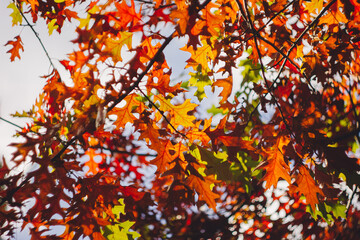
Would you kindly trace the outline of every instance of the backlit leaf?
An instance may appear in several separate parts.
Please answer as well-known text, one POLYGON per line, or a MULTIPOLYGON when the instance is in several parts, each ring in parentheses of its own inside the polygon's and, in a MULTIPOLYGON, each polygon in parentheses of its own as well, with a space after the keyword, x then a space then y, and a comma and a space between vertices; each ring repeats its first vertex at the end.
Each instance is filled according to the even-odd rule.
POLYGON ((14 61, 16 57, 20 59, 21 58, 19 53, 21 49, 23 51, 24 51, 23 44, 21 40, 21 38, 18 34, 18 36, 16 36, 14 41, 11 41, 11 40, 6 43, 5 46, 10 45, 12 48, 6 52, 11 54, 10 59, 12 61, 14 61))

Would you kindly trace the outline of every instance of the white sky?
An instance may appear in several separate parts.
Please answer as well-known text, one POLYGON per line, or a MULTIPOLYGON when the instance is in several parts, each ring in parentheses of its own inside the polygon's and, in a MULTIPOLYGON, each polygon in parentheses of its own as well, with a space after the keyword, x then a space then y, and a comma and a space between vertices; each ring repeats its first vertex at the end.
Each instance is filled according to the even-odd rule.
MULTIPOLYGON (((17 111, 29 110, 41 91, 44 84, 45 80, 40 77, 49 73, 50 69, 50 64, 39 42, 29 27, 23 26, 16 26, 12 27, 12 20, 10 15, 13 11, 6 6, 12 1, 0 1, 0 68, 1 72, 0 83, 0 116, 19 125, 24 126, 25 121, 18 118, 13 118, 9 116, 17 111), (24 52, 20 52, 21 60, 17 58, 14 62, 10 62, 10 54, 6 52, 11 48, 8 46, 3 46, 10 40, 20 34, 24 47, 24 52)), ((71 52, 73 47, 69 40, 74 39, 73 35, 74 27, 68 21, 63 28, 61 37, 55 30, 50 38, 48 32, 45 22, 40 22, 34 26, 55 64, 59 63, 55 60, 65 58, 67 53, 71 52)), ((8 159, 12 150, 7 145, 12 142, 16 127, 13 126, 3 121, 0 121, 0 156, 4 155, 8 159)), ((26 24, 24 20, 22 24, 26 24)))

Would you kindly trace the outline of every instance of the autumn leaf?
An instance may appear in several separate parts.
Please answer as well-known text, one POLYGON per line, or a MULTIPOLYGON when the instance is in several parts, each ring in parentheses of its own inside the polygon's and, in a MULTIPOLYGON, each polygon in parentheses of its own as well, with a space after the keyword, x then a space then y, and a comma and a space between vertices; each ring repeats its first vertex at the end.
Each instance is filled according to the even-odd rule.
POLYGON ((59 29, 59 25, 57 25, 57 19, 52 19, 48 24, 48 31, 49 35, 52 35, 53 31, 59 29))
POLYGON ((213 83, 213 87, 218 86, 216 87, 222 88, 222 90, 219 96, 223 97, 222 98, 220 102, 219 102, 220 104, 225 102, 227 101, 229 96, 231 95, 233 86, 233 78, 229 77, 225 79, 219 79, 213 83))
POLYGON ((190 175, 187 179, 186 181, 187 185, 193 188, 199 195, 199 200, 202 200, 206 202, 210 208, 212 208, 215 212, 216 210, 216 204, 215 200, 220 197, 219 195, 213 192, 212 193, 211 186, 212 184, 216 183, 216 181, 213 176, 208 176, 204 177, 204 181, 198 177, 194 175, 190 175))
POLYGON ((322 0, 314 0, 316 1, 308 2, 304 2, 305 6, 305 11, 306 9, 309 13, 313 13, 316 10, 320 11, 323 7, 324 1, 322 0))
POLYGON ((186 46, 180 49, 191 53, 191 58, 187 61, 188 63, 187 67, 188 67, 192 66, 195 71, 200 63, 203 73, 207 73, 209 69, 208 62, 213 59, 214 59, 217 53, 216 49, 212 49, 214 48, 204 40, 201 41, 202 46, 197 48, 198 49, 194 49, 193 46, 188 47, 186 46))
POLYGON ((133 113, 134 109, 141 105, 141 103, 136 99, 137 95, 136 94, 133 94, 129 95, 123 100, 125 104, 124 103, 124 107, 116 107, 107 114, 111 115, 115 115, 117 119, 115 120, 114 125, 118 128, 124 128, 127 123, 133 123, 136 118, 133 113))
POLYGON ((87 150, 85 154, 88 156, 89 156, 89 160, 86 161, 84 165, 88 167, 87 174, 91 174, 90 173, 94 175, 98 173, 100 169, 99 166, 100 162, 95 160, 95 157, 100 155, 98 154, 97 154, 95 149, 90 148, 90 149, 87 150))
POLYGON ((16 36, 14 41, 11 40, 6 43, 5 46, 10 45, 12 48, 6 52, 11 54, 10 59, 12 61, 14 61, 16 57, 20 59, 21 59, 20 54, 19 55, 20 50, 24 51, 23 44, 21 40, 21 38, 18 34, 18 36, 16 36))
POLYGON ((160 144, 162 145, 156 145, 161 148, 155 149, 159 152, 158 153, 157 157, 152 160, 151 159, 151 163, 157 166, 157 172, 161 174, 162 173, 169 169, 175 164, 173 161, 174 160, 176 156, 175 156, 171 154, 170 153, 171 150, 174 150, 174 147, 172 143, 168 140, 160 140, 160 144))
POLYGON ((310 205, 313 210, 315 210, 315 205, 319 203, 318 199, 317 194, 324 196, 324 194, 322 190, 316 185, 314 180, 312 176, 310 175, 309 170, 303 165, 299 167, 299 173, 296 178, 296 182, 297 186, 293 185, 289 188, 292 193, 297 192, 304 195, 306 199, 306 202, 310 205))
POLYGON ((265 150, 266 156, 265 165, 260 165, 260 168, 266 170, 266 173, 262 180, 267 182, 266 183, 265 188, 268 189, 273 185, 275 189, 276 188, 278 180, 281 178, 287 181, 290 186, 291 183, 290 170, 289 166, 285 163, 284 158, 282 147, 287 145, 289 141, 286 137, 281 137, 277 142, 277 144, 271 149, 265 150))
POLYGON ((206 8, 202 10, 203 14, 208 30, 211 34, 213 36, 218 36, 222 28, 222 25, 225 19, 225 16, 221 14, 219 10, 212 11, 214 10, 212 9, 216 9, 220 6, 219 5, 213 2, 209 2, 211 3, 207 4, 206 8))
POLYGON ((15 2, 11 3, 6 7, 12 9, 13 11, 14 12, 9 15, 12 17, 12 25, 15 26, 13 25, 18 25, 22 23, 22 17, 20 12, 15 3, 13 3, 15 2))
POLYGON ((116 24, 118 24, 120 28, 124 28, 129 25, 127 24, 132 24, 132 26, 137 25, 141 20, 141 8, 139 12, 137 12, 135 8, 135 4, 133 0, 132 0, 130 6, 128 6, 127 1, 122 1, 121 3, 115 2, 115 5, 117 9, 117 13, 115 14, 119 17, 116 20, 116 24))
POLYGON ((182 126, 186 128, 188 127, 192 127, 194 125, 193 120, 195 120, 195 116, 188 114, 189 111, 193 111, 197 105, 197 104, 192 103, 191 104, 190 99, 186 99, 182 104, 178 105, 174 105, 169 101, 171 100, 166 99, 160 95, 156 95, 154 98, 154 102, 159 101, 160 103, 160 110, 164 112, 169 112, 171 115, 170 123, 174 126, 175 130, 176 129, 180 126, 182 126))
MULTIPOLYGON (((102 1, 54 0, 49 1, 15 0, 8 5, 11 20, 16 32, 28 28, 42 46, 40 54, 47 55, 51 73, 43 77, 45 83, 39 98, 29 110, 12 115, 29 120, 15 133, 22 141, 10 144, 15 150, 0 169, 0 237, 14 239, 20 228, 29 228, 29 239, 133 239, 140 236, 145 239, 177 238, 186 239, 230 239, 234 238, 255 239, 261 237, 284 239, 294 236, 306 239, 310 232, 320 238, 353 239, 360 217, 356 202, 359 162, 358 156, 360 45, 360 4, 355 0, 269 1, 201 0, 155 0, 102 1), (72 52, 57 61, 36 27, 41 22, 46 22, 50 35, 55 29, 59 34, 50 38, 62 38, 62 26, 73 26, 72 52), (282 179, 291 185, 284 191, 267 191, 282 179), (284 216, 275 219, 271 212, 271 201, 276 202, 278 211, 284 216), (58 62, 65 67, 65 72, 57 71, 58 62), (313 178, 313 168, 320 171, 313 178), (65 228, 62 234, 54 228, 65 228), (205 90, 214 91, 206 97, 205 90), (354 194, 347 194, 346 190, 352 189, 354 194), (34 201, 33 207, 26 204, 34 201)), ((19 35, 6 43, 13 62, 24 51, 21 39, 19 35)))
POLYGON ((106 50, 108 50, 110 52, 115 63, 119 61, 122 61, 121 52, 122 48, 126 45, 130 50, 132 47, 132 39, 133 33, 127 32, 119 32, 116 39, 112 38, 107 38, 105 42, 106 50))
POLYGON ((199 151, 201 156, 201 160, 207 163, 207 166, 205 172, 208 175, 215 175, 216 179, 225 181, 232 180, 233 175, 230 169, 231 165, 227 160, 228 159, 223 159, 216 157, 214 153, 203 148, 198 146, 199 147, 197 147, 199 151))
POLYGON ((180 32, 183 36, 186 32, 187 24, 189 19, 188 10, 187 8, 181 8, 183 9, 178 9, 171 12, 170 17, 174 19, 178 19, 178 23, 180 31, 180 32))

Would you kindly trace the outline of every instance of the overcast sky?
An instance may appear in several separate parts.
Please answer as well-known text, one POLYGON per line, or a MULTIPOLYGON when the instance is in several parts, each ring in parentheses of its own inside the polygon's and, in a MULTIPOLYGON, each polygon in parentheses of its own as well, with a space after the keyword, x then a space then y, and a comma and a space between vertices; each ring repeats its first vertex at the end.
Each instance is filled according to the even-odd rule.
MULTIPOLYGON (((16 26, 12 27, 12 20, 10 16, 12 10, 7 7, 11 0, 2 0, 0 3, 0 66, 1 73, 0 82, 0 116, 13 122, 19 125, 24 126, 25 121, 17 118, 15 118, 9 116, 17 111, 29 110, 41 91, 45 81, 41 76, 48 74, 51 70, 49 62, 36 37, 29 27, 23 26, 16 26), (15 62, 10 62, 10 54, 6 52, 11 48, 8 46, 4 46, 9 40, 13 40, 20 33, 25 51, 20 53, 21 59, 16 58, 15 62)), ((62 59, 66 57, 66 53, 73 51, 73 45, 68 41, 74 38, 74 26, 70 23, 66 22, 61 36, 55 32, 49 37, 48 31, 44 22, 41 21, 34 26, 55 64, 59 64, 56 59, 62 59)), ((11 141, 16 129, 17 128, 3 121, 0 121, 0 156, 4 155, 8 160, 12 149, 7 146, 11 141)), ((26 24, 24 20, 22 24, 26 24)))
MULTIPOLYGON (((12 27, 12 20, 10 16, 12 10, 7 7, 10 0, 0 1, 0 66, 1 71, 0 86, 0 116, 22 126, 25 126, 25 119, 13 118, 9 115, 18 111, 29 110, 35 101, 41 91, 45 81, 41 76, 49 74, 51 70, 50 64, 38 40, 35 36, 30 27, 24 26, 16 26, 12 27), (10 40, 20 34, 24 47, 24 52, 20 51, 21 61, 17 57, 14 62, 10 62, 10 54, 6 52, 11 48, 8 46, 3 46, 10 40)), ((38 21, 34 27, 38 33, 55 65, 61 73, 62 67, 58 61, 66 58, 66 55, 74 50, 74 45, 69 41, 75 38, 75 25, 66 21, 60 36, 56 31, 49 37, 47 26, 43 21, 38 21)), ((165 50, 168 63, 173 69, 173 78, 184 72, 185 62, 190 55, 178 49, 183 46, 183 41, 176 40, 171 42, 165 50)), ((12 149, 7 146, 13 139, 11 138, 17 128, 3 121, 0 121, 0 156, 4 154, 8 160, 12 149)), ((211 101, 217 101, 214 97, 211 101)), ((25 26, 25 21, 22 22, 25 26)))

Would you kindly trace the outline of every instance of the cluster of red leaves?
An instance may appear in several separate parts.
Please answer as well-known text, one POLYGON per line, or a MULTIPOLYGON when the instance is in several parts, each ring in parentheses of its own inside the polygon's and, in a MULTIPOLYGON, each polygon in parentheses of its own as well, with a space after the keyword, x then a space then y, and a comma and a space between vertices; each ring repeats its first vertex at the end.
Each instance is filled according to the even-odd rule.
MULTIPOLYGON (((23 227, 29 227, 32 239, 47 239, 52 226, 62 226, 66 229, 52 239, 77 239, 88 235, 92 239, 103 239, 114 233, 107 226, 117 226, 126 220, 135 221, 133 228, 145 239, 167 238, 182 239, 215 238, 232 239, 242 235, 249 239, 290 237, 298 226, 304 239, 314 236, 325 239, 340 237, 351 239, 359 232, 359 210, 351 206, 359 181, 359 162, 354 153, 359 143, 359 58, 360 6, 356 1, 342 0, 285 1, 225 0, 126 1, 40 0, 18 0, 11 3, 13 23, 18 23, 25 14, 30 14, 34 23, 40 18, 46 19, 50 32, 55 29, 60 33, 65 21, 78 20, 77 37, 73 42, 77 49, 60 62, 71 77, 71 84, 66 84, 56 69, 46 78, 46 86, 31 111, 14 115, 31 118, 33 122, 17 134, 25 141, 11 145, 17 149, 11 160, 18 167, 29 161, 29 171, 13 174, 4 162, 0 172, 0 233, 12 236, 15 222, 22 219, 23 227), (177 37, 186 41, 181 50, 190 54, 186 67, 191 72, 189 81, 174 84, 171 68, 163 51, 177 37), (195 94, 200 102, 206 97, 205 86, 215 92, 220 88, 218 108, 208 111, 217 117, 204 119, 194 99, 188 99, 190 89, 197 89, 195 94), (264 190, 276 188, 280 179, 285 180, 290 188, 281 196, 266 197, 264 190), (125 202, 125 215, 114 214, 114 208, 119 207, 119 199, 125 202), (280 205, 275 211, 283 217, 274 220, 274 214, 268 214, 271 203, 280 205), (241 86, 236 86, 239 63, 244 68, 241 86), (344 184, 355 191, 348 196, 338 184, 344 184), (84 16, 74 10, 78 4, 87 8, 84 16), (153 165, 157 171, 151 176, 144 173, 151 171, 153 165), (204 203, 210 208, 206 212, 204 203)), ((23 47, 18 35, 15 41, 9 41, 12 62, 23 47)), ((129 233, 121 226, 125 238, 129 233)))

